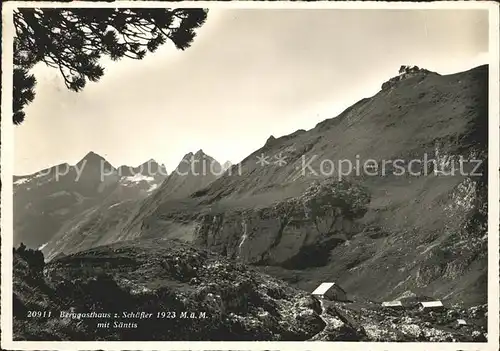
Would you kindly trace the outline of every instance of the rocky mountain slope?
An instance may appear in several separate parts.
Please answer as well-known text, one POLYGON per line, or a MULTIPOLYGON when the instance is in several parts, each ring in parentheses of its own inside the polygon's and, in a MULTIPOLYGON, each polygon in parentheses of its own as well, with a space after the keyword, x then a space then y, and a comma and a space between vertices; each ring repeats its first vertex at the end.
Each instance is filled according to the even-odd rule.
POLYGON ((167 196, 173 199, 186 196, 193 192, 207 185, 218 177, 222 173, 220 164, 201 150, 195 154, 189 153, 183 158, 177 168, 167 177, 165 169, 152 160, 136 168, 122 166, 116 171, 119 176, 118 184, 111 193, 101 200, 99 204, 88 208, 64 223, 61 227, 42 249, 47 259, 51 259, 60 254, 67 254, 121 240, 122 225, 132 216, 141 210, 141 201, 154 202, 156 198, 167 196))
POLYGON ((48 259, 105 244, 132 239, 139 245, 141 241, 159 238, 179 239, 187 243, 254 266, 305 291, 311 291, 322 281, 335 281, 359 301, 380 301, 425 295, 452 304, 471 306, 486 303, 487 266, 487 193, 488 67, 482 66, 468 71, 449 75, 441 75, 426 70, 412 69, 383 84, 380 92, 355 104, 336 117, 322 122, 309 131, 301 130, 280 138, 270 137, 264 146, 218 177, 209 171, 206 180, 195 177, 208 165, 216 163, 201 152, 186 155, 176 171, 145 200, 113 207, 118 201, 109 201, 93 212, 86 212, 74 222, 69 222, 43 250, 48 259), (343 183, 338 178, 346 182, 346 188, 334 190, 336 204, 320 218, 314 214, 320 204, 322 191, 343 183))
POLYGON ((14 315, 13 328, 14 340, 132 340, 136 341, 181 340, 220 340, 249 341, 263 340, 400 341, 485 341, 485 306, 463 309, 451 306, 442 312, 421 312, 409 303, 406 310, 398 311, 383 308, 369 301, 347 303, 320 301, 308 294, 246 265, 178 241, 158 239, 119 243, 73 254, 46 264, 40 251, 14 250, 13 311, 14 315), (42 316, 28 317, 29 311, 46 311, 42 316), (467 318, 467 326, 458 326, 457 318, 467 318))
POLYGON ((469 305, 486 303, 487 262, 487 127, 488 67, 483 66, 464 72, 447 75, 417 69, 402 74, 384 84, 380 92, 355 104, 336 117, 320 123, 309 131, 301 130, 280 138, 270 137, 265 145, 204 188, 184 199, 173 199, 158 192, 143 203, 136 215, 130 218, 120 239, 165 237, 176 238, 255 265, 304 289, 310 291, 323 281, 335 280, 353 295, 376 300, 391 299, 420 294, 469 305), (300 201, 310 188, 340 176, 366 188, 370 198, 366 213, 359 219, 342 212, 338 225, 340 236, 326 236, 317 230, 308 215, 308 206, 291 214, 283 211, 289 201, 300 201))
MULTIPOLYGON (((197 191, 206 187, 220 177, 224 175, 226 169, 220 163, 210 156, 206 154, 200 149, 194 154, 191 152, 185 155, 173 172, 149 198, 145 199, 135 206, 132 214, 123 222, 119 233, 115 236, 109 239, 109 243, 132 238, 135 236, 129 234, 126 228, 129 222, 150 215, 165 199, 174 203, 181 203, 187 198, 197 191)), ((173 226, 170 230, 170 238, 176 238, 175 229, 173 226)), ((190 226, 189 221, 183 224, 190 226)), ((147 238, 146 234, 143 238, 147 238)))
POLYGON ((29 247, 36 248, 47 244, 54 235, 71 222, 81 218, 82 213, 88 213, 104 202, 111 206, 122 201, 138 200, 149 196, 152 192, 166 178, 166 171, 153 160, 134 168, 125 166, 116 169, 102 157, 90 151, 77 165, 61 164, 41 171, 31 175, 14 177, 14 244, 18 245, 22 242, 29 247))
MULTIPOLYGON (((141 201, 119 202, 116 188, 101 187, 109 200, 67 223, 43 250, 49 262, 37 251, 14 250, 14 332, 18 340, 70 339, 135 340, 338 340, 399 341, 482 341, 486 340, 487 224, 488 67, 484 66, 448 76, 411 67, 383 84, 377 95, 361 100, 336 117, 320 123, 313 129, 278 138, 270 137, 263 147, 220 175, 203 169, 212 164, 219 165, 201 151, 185 155, 178 169, 141 201), (309 293, 324 281, 335 281, 347 291, 353 302, 318 301, 309 293), (415 307, 416 300, 441 299, 446 307, 443 311, 423 312, 415 307), (63 318, 26 318, 27 310, 67 311, 63 318), (403 310, 382 309, 380 302, 397 298, 406 304, 403 310), (153 313, 142 320, 135 315, 122 315, 123 311, 153 313), (85 318, 88 311, 103 314, 98 318, 85 318), (457 326, 457 319, 466 319, 467 326, 457 326)), ((88 186, 80 191, 87 194, 96 188, 89 172, 88 186)))

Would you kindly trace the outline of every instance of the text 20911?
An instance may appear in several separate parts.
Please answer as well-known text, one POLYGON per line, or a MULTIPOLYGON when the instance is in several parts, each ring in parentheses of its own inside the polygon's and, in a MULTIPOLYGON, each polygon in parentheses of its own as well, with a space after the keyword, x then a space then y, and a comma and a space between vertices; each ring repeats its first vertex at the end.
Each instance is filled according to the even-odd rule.
POLYGON ((28 311, 27 313, 27 317, 30 318, 47 318, 51 317, 51 311, 28 311))

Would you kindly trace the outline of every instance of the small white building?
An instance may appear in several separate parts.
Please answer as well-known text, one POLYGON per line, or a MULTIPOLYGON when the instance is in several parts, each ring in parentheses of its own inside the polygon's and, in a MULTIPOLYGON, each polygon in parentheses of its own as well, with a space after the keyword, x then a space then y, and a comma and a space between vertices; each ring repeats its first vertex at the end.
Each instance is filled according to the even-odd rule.
POLYGON ((403 305, 401 301, 389 301, 385 302, 382 302, 382 307, 398 309, 402 309, 403 307, 403 305))
POLYGON ((443 309, 444 307, 442 302, 440 301, 427 301, 423 302, 420 302, 419 305, 421 309, 426 310, 436 310, 443 309))
POLYGON ((463 319, 458 319, 457 321, 457 325, 460 326, 466 326, 467 324, 467 322, 463 319))
POLYGON ((312 295, 318 298, 323 299, 341 301, 348 301, 347 294, 345 290, 341 288, 338 284, 331 282, 324 282, 319 285, 312 293, 312 295))

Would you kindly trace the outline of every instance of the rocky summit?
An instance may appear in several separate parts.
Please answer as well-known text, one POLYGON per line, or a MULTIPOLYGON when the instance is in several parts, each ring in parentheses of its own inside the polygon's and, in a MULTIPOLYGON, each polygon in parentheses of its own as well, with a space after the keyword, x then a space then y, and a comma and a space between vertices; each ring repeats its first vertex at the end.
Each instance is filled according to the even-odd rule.
MULTIPOLYGON (((374 96, 360 100, 338 116, 321 122, 310 130, 299 130, 287 136, 271 137, 236 166, 221 165, 201 150, 186 155, 175 170, 154 187, 145 183, 147 196, 130 195, 125 186, 133 176, 111 171, 104 185, 92 182, 94 172, 89 172, 81 189, 69 181, 63 190, 36 176, 14 180, 24 186, 15 192, 16 231, 33 247, 44 242, 43 253, 23 248, 15 251, 15 334, 19 340, 65 339, 140 340, 345 340, 390 341, 485 341, 487 289, 488 66, 481 66, 462 73, 443 75, 416 67, 402 66, 399 75, 388 80, 374 96), (343 302, 312 296, 311 292, 323 282, 336 282, 350 297, 343 302), (63 319, 26 319, 25 311, 46 306, 65 312, 63 319), (439 310, 421 309, 419 303, 439 299, 445 305, 439 310), (65 190, 71 195, 67 205, 50 201, 65 190), (404 303, 401 309, 381 306, 389 300, 404 303), (45 219, 39 238, 33 219, 45 219), (96 198, 88 207, 73 207, 76 202, 96 198), (84 317, 91 312, 102 313, 101 319, 84 317), (63 220, 55 215, 63 208, 68 214, 63 220), (92 190, 106 197, 92 197, 92 190)), ((88 163, 95 164, 94 154, 88 163)))

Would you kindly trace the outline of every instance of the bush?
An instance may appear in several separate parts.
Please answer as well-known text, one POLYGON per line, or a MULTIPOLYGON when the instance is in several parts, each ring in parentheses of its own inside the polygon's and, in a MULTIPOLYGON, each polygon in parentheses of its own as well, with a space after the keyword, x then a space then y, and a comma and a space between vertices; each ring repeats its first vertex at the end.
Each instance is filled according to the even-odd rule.
POLYGON ((38 250, 28 249, 22 242, 19 247, 13 250, 14 255, 17 254, 26 261, 30 270, 34 273, 41 273, 45 266, 44 256, 42 252, 38 250))

